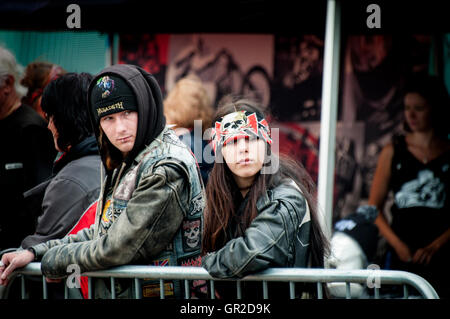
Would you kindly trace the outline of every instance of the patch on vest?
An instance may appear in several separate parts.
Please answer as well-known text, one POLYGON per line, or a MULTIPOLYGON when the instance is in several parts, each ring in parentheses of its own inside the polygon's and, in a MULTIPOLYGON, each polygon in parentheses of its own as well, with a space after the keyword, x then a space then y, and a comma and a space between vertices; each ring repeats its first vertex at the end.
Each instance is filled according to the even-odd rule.
POLYGON ((205 206, 205 200, 201 192, 198 196, 193 199, 192 198, 190 209, 189 215, 193 215, 198 212, 203 210, 205 206))
POLYGON ((201 267, 201 256, 199 255, 198 255, 191 257, 187 257, 178 259, 178 265, 182 266, 186 266, 201 267))
POLYGON ((184 146, 185 145, 179 142, 181 142, 177 135, 171 130, 167 130, 164 134, 163 136, 163 140, 166 142, 169 142, 173 144, 178 145, 184 146))
MULTIPOLYGON (((156 281, 149 278, 145 278, 142 284, 142 294, 143 298, 160 298, 160 285, 159 281, 156 281)), ((174 286, 173 281, 164 281, 164 295, 167 297, 174 296, 174 286)), ((166 266, 170 266, 170 257, 162 257, 164 258, 154 260, 148 265, 162 267, 166 266)))
MULTIPOLYGON (((158 283, 153 283, 149 284, 143 285, 142 290, 142 294, 143 298, 159 298, 160 296, 160 284, 158 283)), ((165 297, 174 296, 174 286, 173 282, 169 282, 165 281, 164 284, 164 293, 165 297)))
POLYGON ((122 200, 127 201, 131 198, 131 196, 135 189, 136 185, 137 172, 140 166, 141 165, 137 165, 125 175, 115 191, 114 195, 114 199, 115 198, 122 200))
POLYGON ((119 207, 113 207, 111 199, 108 199, 104 206, 101 219, 100 218, 101 229, 100 234, 105 234, 111 226, 115 219, 119 217, 120 215, 124 210, 123 208, 119 207))
POLYGON ((156 260, 155 260, 152 262, 154 266, 169 266, 170 262, 170 259, 168 258, 164 258, 166 259, 156 260))
POLYGON ((201 219, 187 220, 183 221, 182 228, 182 239, 183 251, 186 252, 196 251, 196 250, 200 249, 201 243, 201 219))
MULTIPOLYGON (((202 297, 206 297, 208 292, 207 289, 207 282, 204 280, 193 280, 192 282, 191 289, 192 287, 191 293, 191 297, 195 298, 202 297)), ((181 266, 194 267, 201 267, 202 263, 201 255, 195 255, 195 256, 180 258, 178 259, 177 264, 181 266)))

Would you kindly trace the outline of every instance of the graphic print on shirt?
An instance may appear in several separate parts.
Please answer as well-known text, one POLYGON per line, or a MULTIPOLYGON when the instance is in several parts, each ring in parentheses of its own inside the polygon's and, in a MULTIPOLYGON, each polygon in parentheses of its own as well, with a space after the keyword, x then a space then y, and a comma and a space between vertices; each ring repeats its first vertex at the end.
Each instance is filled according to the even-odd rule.
POLYGON ((201 242, 201 222, 199 218, 194 220, 189 220, 183 221, 182 228, 183 229, 182 236, 183 249, 185 252, 192 251, 199 249, 201 242))
POLYGON ((444 205, 446 196, 445 191, 445 186, 438 177, 435 177, 433 172, 427 168, 418 172, 417 178, 402 185, 401 189, 395 196, 395 203, 399 208, 422 207, 426 207, 438 209, 442 208, 444 205))
POLYGON ((101 225, 102 233, 105 233, 109 228, 113 222, 115 218, 117 218, 120 214, 122 210, 114 208, 111 205, 111 199, 108 199, 104 206, 104 207, 101 220, 101 225), (114 217, 113 214, 113 210, 114 212, 114 217))

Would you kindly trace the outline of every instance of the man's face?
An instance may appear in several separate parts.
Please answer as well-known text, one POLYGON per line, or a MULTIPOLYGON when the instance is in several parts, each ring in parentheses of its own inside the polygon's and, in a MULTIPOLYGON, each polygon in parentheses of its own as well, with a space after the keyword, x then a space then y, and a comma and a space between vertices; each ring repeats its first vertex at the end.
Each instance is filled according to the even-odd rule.
POLYGON ((137 132, 138 118, 138 113, 135 111, 130 111, 126 110, 121 112, 115 113, 105 116, 100 119, 100 125, 109 140, 115 147, 121 151, 124 157, 132 150, 134 145, 137 132))
POLYGON ((246 138, 240 138, 234 141, 231 141, 223 146, 222 150, 222 154, 226 164, 233 174, 239 186, 239 179, 253 177, 262 169, 264 162, 266 150, 266 142, 263 140, 254 136, 246 138))

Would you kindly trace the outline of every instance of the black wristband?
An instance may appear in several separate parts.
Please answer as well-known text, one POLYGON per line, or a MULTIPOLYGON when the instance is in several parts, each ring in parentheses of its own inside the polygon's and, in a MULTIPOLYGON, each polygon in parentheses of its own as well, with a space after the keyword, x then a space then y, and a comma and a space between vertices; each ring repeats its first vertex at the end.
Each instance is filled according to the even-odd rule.
POLYGON ((31 247, 27 248, 27 250, 28 250, 34 254, 34 261, 37 261, 37 255, 35 250, 31 247))

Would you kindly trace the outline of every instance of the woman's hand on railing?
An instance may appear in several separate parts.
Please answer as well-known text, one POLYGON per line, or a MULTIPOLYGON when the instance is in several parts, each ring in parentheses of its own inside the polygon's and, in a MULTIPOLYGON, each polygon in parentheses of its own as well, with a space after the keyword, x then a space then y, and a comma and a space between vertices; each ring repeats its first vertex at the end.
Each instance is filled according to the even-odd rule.
POLYGON ((8 277, 15 269, 23 267, 27 265, 35 259, 34 253, 29 250, 22 250, 15 252, 7 253, 2 256, 0 263, 0 285, 6 286, 8 283, 8 277))

